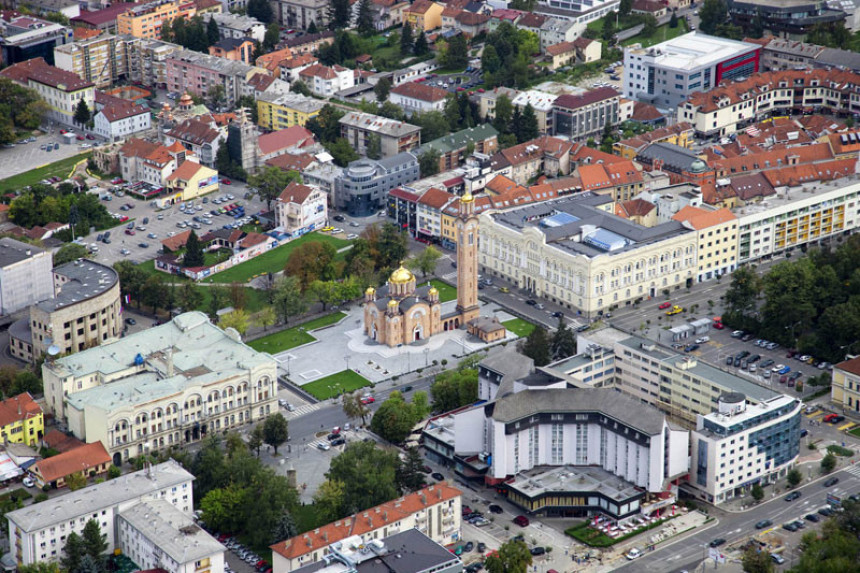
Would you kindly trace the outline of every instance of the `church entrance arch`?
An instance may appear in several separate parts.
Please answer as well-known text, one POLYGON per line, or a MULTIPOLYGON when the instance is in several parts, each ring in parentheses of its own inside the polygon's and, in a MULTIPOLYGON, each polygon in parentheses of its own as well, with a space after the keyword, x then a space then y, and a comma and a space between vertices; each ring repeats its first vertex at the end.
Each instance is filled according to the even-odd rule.
POLYGON ((419 324, 414 327, 413 332, 413 341, 418 341, 422 339, 423 337, 423 328, 421 324, 419 324))

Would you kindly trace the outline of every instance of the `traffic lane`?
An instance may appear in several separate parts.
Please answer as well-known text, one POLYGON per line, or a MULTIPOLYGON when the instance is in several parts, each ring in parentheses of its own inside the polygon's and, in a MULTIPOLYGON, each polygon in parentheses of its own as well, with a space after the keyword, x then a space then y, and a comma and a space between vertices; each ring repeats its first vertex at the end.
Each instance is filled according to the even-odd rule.
POLYGON ((727 540, 727 545, 732 545, 766 530, 755 530, 755 523, 767 518, 773 521, 772 528, 782 530, 781 525, 789 520, 800 519, 826 505, 827 493, 832 492, 845 495, 857 492, 860 487, 860 478, 844 470, 840 470, 827 477, 839 477, 841 482, 832 488, 823 487, 823 477, 796 489, 802 493, 801 498, 794 502, 787 502, 783 499, 788 492, 783 492, 779 495, 773 495, 772 491, 766 492, 772 495, 771 499, 744 513, 726 513, 717 524, 707 529, 669 543, 662 548, 658 545, 656 551, 647 553, 634 562, 618 568, 619 571, 650 571, 657 572, 664 571, 668 562, 673 568, 682 567, 691 563, 701 563, 702 553, 713 539, 722 538, 727 540))

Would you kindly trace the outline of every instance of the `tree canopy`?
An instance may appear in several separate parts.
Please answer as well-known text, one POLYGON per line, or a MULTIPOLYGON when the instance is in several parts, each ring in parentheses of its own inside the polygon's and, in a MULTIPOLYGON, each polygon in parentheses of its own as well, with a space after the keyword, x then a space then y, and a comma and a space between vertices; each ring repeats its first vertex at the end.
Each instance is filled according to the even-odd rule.
POLYGON ((430 412, 426 392, 414 392, 412 402, 406 402, 401 392, 395 390, 390 394, 388 399, 381 404, 371 419, 371 430, 384 439, 395 444, 402 443, 409 435, 413 427, 430 412))
POLYGON ((373 442, 350 442, 341 454, 332 459, 329 471, 325 474, 327 480, 342 483, 343 493, 341 511, 342 516, 355 513, 394 499, 399 493, 396 483, 396 474, 399 463, 398 454, 377 448, 373 442))

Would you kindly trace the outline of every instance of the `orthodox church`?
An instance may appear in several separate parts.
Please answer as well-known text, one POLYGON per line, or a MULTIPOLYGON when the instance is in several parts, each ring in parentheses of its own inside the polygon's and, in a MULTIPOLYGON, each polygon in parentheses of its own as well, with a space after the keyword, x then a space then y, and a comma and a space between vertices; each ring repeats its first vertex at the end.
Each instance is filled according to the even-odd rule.
POLYGON ((438 333, 463 327, 486 342, 491 342, 505 337, 505 328, 496 320, 479 317, 478 288, 478 219, 474 211, 474 197, 468 193, 460 199, 457 226, 457 305, 455 311, 442 315, 438 289, 429 285, 417 287, 415 275, 402 265, 391 274, 386 284, 378 289, 369 286, 365 293, 364 331, 373 340, 391 347, 413 343, 430 337, 438 333))

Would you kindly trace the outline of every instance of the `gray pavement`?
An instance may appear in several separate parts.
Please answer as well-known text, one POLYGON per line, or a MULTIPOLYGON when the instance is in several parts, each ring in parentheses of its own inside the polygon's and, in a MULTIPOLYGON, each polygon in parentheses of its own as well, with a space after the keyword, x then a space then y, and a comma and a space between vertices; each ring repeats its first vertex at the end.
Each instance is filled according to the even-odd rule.
POLYGON ((48 133, 37 136, 35 142, 24 144, 17 144, 13 147, 7 148, 0 148, 0 180, 30 170, 38 168, 86 151, 80 144, 93 144, 93 141, 78 142, 76 139, 75 144, 68 144, 62 143, 62 137, 56 129, 53 133, 48 133), (48 152, 39 148, 46 143, 59 144, 58 149, 48 152))

